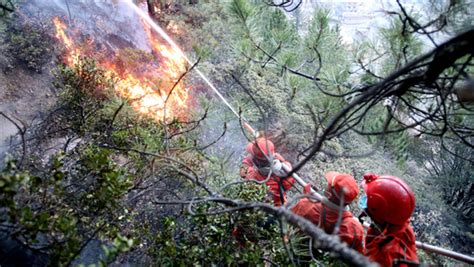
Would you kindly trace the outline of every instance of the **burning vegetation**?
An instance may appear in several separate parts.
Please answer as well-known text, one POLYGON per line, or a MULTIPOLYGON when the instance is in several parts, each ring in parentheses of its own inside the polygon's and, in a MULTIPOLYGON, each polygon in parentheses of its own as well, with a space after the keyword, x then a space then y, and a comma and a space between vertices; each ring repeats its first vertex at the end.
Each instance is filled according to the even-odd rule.
POLYGON ((182 79, 187 70, 187 63, 176 50, 161 43, 159 39, 155 37, 148 26, 142 21, 143 30, 147 33, 148 45, 151 49, 151 53, 131 48, 125 48, 114 51, 109 51, 89 37, 84 38, 79 30, 69 28, 60 18, 56 17, 53 20, 56 32, 55 36, 64 45, 63 62, 69 66, 74 66, 84 57, 89 57, 95 59, 98 65, 106 71, 106 75, 115 79, 115 91, 122 97, 128 100, 131 106, 140 113, 160 121, 164 121, 174 117, 185 117, 185 110, 188 104, 189 92, 190 87, 186 87, 182 79))

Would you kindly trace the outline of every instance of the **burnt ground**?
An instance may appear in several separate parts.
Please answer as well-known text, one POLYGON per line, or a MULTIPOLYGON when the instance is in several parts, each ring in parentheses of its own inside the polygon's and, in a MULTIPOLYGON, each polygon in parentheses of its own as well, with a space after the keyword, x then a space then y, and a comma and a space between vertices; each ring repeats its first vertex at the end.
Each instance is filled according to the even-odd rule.
MULTIPOLYGON (((46 64, 42 69, 40 73, 27 68, 27 66, 13 58, 9 53, 7 45, 3 42, 4 36, 0 33, 0 111, 16 121, 21 125, 29 126, 33 124, 51 107, 55 100, 55 95, 52 83, 52 78, 51 71, 53 64, 46 64)), ((0 158, 2 162, 6 152, 9 148, 11 144, 15 144, 14 136, 18 131, 17 127, 1 115, 0 118, 0 158)))

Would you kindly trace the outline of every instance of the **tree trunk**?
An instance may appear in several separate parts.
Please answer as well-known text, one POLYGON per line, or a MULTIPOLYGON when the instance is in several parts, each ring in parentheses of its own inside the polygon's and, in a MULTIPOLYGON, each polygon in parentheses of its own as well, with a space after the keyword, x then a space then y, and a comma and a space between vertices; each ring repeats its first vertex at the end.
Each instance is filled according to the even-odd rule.
POLYGON ((153 0, 147 0, 147 6, 149 15, 152 17, 154 16, 156 12, 155 8, 155 4, 153 0))
POLYGON ((470 220, 474 219, 474 215, 472 209, 474 202, 474 183, 469 183, 467 186, 456 188, 452 194, 448 195, 447 199, 447 203, 455 209, 461 215, 463 219, 470 220))

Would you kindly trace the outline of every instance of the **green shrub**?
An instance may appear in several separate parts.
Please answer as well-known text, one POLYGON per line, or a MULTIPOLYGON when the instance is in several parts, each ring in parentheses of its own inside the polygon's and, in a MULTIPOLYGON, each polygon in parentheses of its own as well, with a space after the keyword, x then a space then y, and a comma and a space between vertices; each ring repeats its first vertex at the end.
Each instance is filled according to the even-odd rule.
POLYGON ((106 102, 114 96, 114 83, 112 78, 106 76, 105 71, 98 66, 94 60, 87 58, 83 58, 74 67, 60 66, 54 73, 55 79, 53 84, 59 91, 59 98, 58 105, 62 111, 61 116, 56 120, 59 120, 58 124, 67 125, 77 134, 82 135, 92 131, 104 131, 106 126, 107 121, 99 117, 100 111, 104 106, 106 102))
POLYGON ((0 18, 6 17, 8 15, 13 11, 14 11, 14 1, 10 0, 0 0, 0 18))
MULTIPOLYGON (((244 211, 225 213, 214 215, 195 215, 188 214, 183 218, 168 217, 161 220, 161 228, 153 233, 149 226, 144 226, 150 234, 149 241, 153 243, 149 248, 149 254, 158 265, 176 265, 181 266, 198 265, 207 266, 212 265, 223 266, 244 264, 255 265, 264 264, 264 256, 283 264, 289 264, 288 258, 284 256, 285 251, 281 243, 281 237, 277 221, 262 212, 249 210, 244 211)), ((241 184, 226 190, 228 197, 240 199, 247 201, 259 201, 265 196, 266 191, 264 186, 253 184, 241 184)), ((194 205, 193 209, 197 214, 224 209, 225 207, 212 203, 203 203, 194 205)))
POLYGON ((46 64, 51 57, 52 53, 52 39, 47 33, 45 29, 40 26, 24 22, 18 19, 13 19, 9 24, 6 31, 7 31, 6 41, 8 45, 8 50, 9 54, 28 68, 37 72, 41 72, 44 64, 46 64))
POLYGON ((76 160, 74 157, 60 154, 56 155, 44 173, 33 174, 18 169, 13 161, 8 162, 6 167, 0 174, 0 207, 7 210, 6 216, 1 216, 0 221, 10 224, 24 243, 29 246, 38 246, 47 248, 51 265, 66 265, 74 259, 81 250, 81 246, 91 237, 92 232, 101 233, 106 240, 117 238, 120 227, 114 219, 120 216, 125 216, 121 202, 123 196, 131 186, 131 178, 125 169, 118 166, 111 159, 110 151, 91 146, 83 149, 84 155, 76 160))

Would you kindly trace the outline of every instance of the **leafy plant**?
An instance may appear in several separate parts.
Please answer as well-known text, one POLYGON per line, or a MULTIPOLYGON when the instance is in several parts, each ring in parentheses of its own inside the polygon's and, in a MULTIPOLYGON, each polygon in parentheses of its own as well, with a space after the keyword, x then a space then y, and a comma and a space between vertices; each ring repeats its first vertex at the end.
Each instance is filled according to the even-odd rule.
POLYGON ((113 90, 114 86, 113 77, 108 77, 103 69, 99 68, 94 60, 87 58, 83 58, 73 67, 61 66, 54 72, 55 78, 54 85, 60 92, 58 104, 62 106, 58 110, 62 114, 57 118, 52 118, 60 121, 59 124, 63 125, 68 125, 70 129, 81 136, 94 131, 103 131, 107 129, 109 121, 105 118, 98 119, 97 116, 101 114, 101 110, 105 108, 107 101, 113 98, 115 94, 113 90))
POLYGON ((31 24, 27 22, 23 22, 18 18, 8 22, 6 39, 8 46, 8 53, 20 62, 26 65, 26 67, 37 72, 41 72, 43 65, 46 64, 52 55, 52 39, 45 29, 45 28, 40 25, 31 24))
MULTIPOLYGON (((265 256, 275 260, 282 264, 288 264, 288 258, 281 254, 287 253, 281 245, 281 238, 277 221, 261 212, 244 211, 235 213, 223 213, 207 216, 187 214, 185 218, 179 218, 167 217, 162 220, 160 229, 155 232, 145 225, 150 233, 149 239, 152 243, 149 252, 158 265, 214 265, 263 264, 265 256)), ((230 197, 250 201, 261 200, 266 193, 264 187, 252 184, 244 184, 228 190, 230 197)), ((221 209, 219 205, 207 203, 194 205, 193 210, 198 214, 215 211, 221 209)))
POLYGON ((46 249, 50 254, 50 264, 64 264, 73 260, 81 250, 82 244, 91 238, 91 233, 100 232, 113 237, 117 226, 111 222, 122 212, 120 201, 123 195, 131 186, 130 176, 127 176, 126 172, 110 160, 110 151, 91 147, 85 149, 85 155, 71 163, 72 158, 59 154, 52 162, 48 171, 49 175, 34 176, 26 172, 18 170, 12 161, 8 162, 7 167, 0 175, 1 193, 1 206, 8 209, 8 217, 1 219, 15 227, 18 235, 25 243, 31 246, 40 246, 41 250, 46 249), (66 172, 64 165, 73 164, 66 172), (77 183, 82 183, 81 187, 73 186, 77 183))

